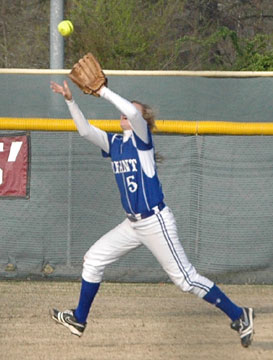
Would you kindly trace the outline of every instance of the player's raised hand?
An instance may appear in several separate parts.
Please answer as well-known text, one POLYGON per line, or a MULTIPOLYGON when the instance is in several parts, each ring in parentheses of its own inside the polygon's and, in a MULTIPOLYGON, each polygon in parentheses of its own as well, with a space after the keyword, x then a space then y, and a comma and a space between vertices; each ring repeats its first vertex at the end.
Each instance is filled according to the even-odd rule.
POLYGON ((66 100, 71 100, 72 98, 72 94, 67 82, 68 81, 64 81, 63 83, 63 86, 58 84, 55 82, 51 81, 50 84, 50 86, 53 92, 58 93, 62 95, 63 95, 66 100))

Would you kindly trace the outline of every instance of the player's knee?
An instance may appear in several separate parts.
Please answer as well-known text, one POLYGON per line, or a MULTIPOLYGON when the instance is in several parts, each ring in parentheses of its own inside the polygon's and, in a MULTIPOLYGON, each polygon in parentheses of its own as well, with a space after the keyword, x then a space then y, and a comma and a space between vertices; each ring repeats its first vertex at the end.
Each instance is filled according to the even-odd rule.
POLYGON ((100 282, 102 281, 103 273, 103 269, 90 265, 92 264, 84 263, 83 268, 82 275, 83 279, 89 282, 100 282))
POLYGON ((184 279, 183 281, 178 284, 180 285, 178 285, 183 292, 192 292, 193 290, 193 286, 186 281, 184 279))
POLYGON ((191 283, 186 282, 188 281, 184 281, 178 285, 180 289, 184 292, 191 293, 196 295, 201 298, 205 295, 205 291, 201 288, 191 283))
POLYGON ((198 286, 197 287, 198 281, 198 274, 197 277, 196 277, 189 279, 185 279, 183 276, 183 278, 176 281, 174 281, 175 285, 179 287, 183 292, 191 293, 196 295, 201 298, 206 294, 206 293, 202 287, 198 286))
POLYGON ((103 275, 104 271, 104 266, 95 265, 95 262, 92 262, 92 259, 88 258, 85 257, 84 260, 83 264, 83 268, 82 275, 83 279, 89 282, 101 282, 102 280, 103 275))

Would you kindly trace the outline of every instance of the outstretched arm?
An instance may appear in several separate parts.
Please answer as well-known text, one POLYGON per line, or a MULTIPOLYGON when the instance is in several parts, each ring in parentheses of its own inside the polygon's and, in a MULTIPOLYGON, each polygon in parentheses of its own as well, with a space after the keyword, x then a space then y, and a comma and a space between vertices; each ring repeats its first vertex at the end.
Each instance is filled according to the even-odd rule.
POLYGON ((81 136, 98 146, 103 150, 108 153, 109 151, 109 147, 108 138, 106 132, 90 124, 89 123, 81 111, 77 104, 73 99, 71 91, 66 81, 63 82, 63 86, 51 81, 50 86, 53 92, 61 94, 64 98, 66 102, 72 117, 76 125, 78 131, 81 136))
POLYGON ((130 123, 134 131, 145 143, 149 143, 148 134, 147 122, 143 117, 141 113, 131 102, 117 94, 108 88, 104 86, 97 92, 101 95, 100 96, 112 103, 120 112, 126 116, 130 123))

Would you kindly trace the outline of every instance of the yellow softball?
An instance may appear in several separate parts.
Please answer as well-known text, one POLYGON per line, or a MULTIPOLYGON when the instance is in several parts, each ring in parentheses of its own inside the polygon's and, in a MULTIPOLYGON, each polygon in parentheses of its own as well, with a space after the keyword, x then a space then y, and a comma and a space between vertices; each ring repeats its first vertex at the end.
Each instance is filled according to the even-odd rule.
POLYGON ((74 29, 74 27, 71 21, 69 20, 62 20, 58 25, 58 30, 61 35, 65 37, 71 35, 73 33, 74 29))

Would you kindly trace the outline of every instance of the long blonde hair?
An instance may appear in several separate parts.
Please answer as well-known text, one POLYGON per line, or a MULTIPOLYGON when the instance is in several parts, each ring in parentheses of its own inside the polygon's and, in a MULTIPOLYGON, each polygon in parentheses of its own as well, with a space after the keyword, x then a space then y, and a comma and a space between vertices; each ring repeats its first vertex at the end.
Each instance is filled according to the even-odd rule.
POLYGON ((151 132, 156 129, 155 116, 153 109, 148 105, 135 100, 132 101, 132 103, 135 103, 141 106, 142 108, 142 115, 143 117, 146 121, 151 132))
MULTIPOLYGON (((135 100, 132 101, 132 103, 135 103, 141 106, 142 110, 142 115, 143 117, 146 121, 151 132, 157 128, 156 126, 155 119, 155 114, 152 108, 148 105, 135 100)), ((155 155, 155 161, 158 163, 162 163, 164 159, 164 157, 158 152, 156 152, 155 155)))

